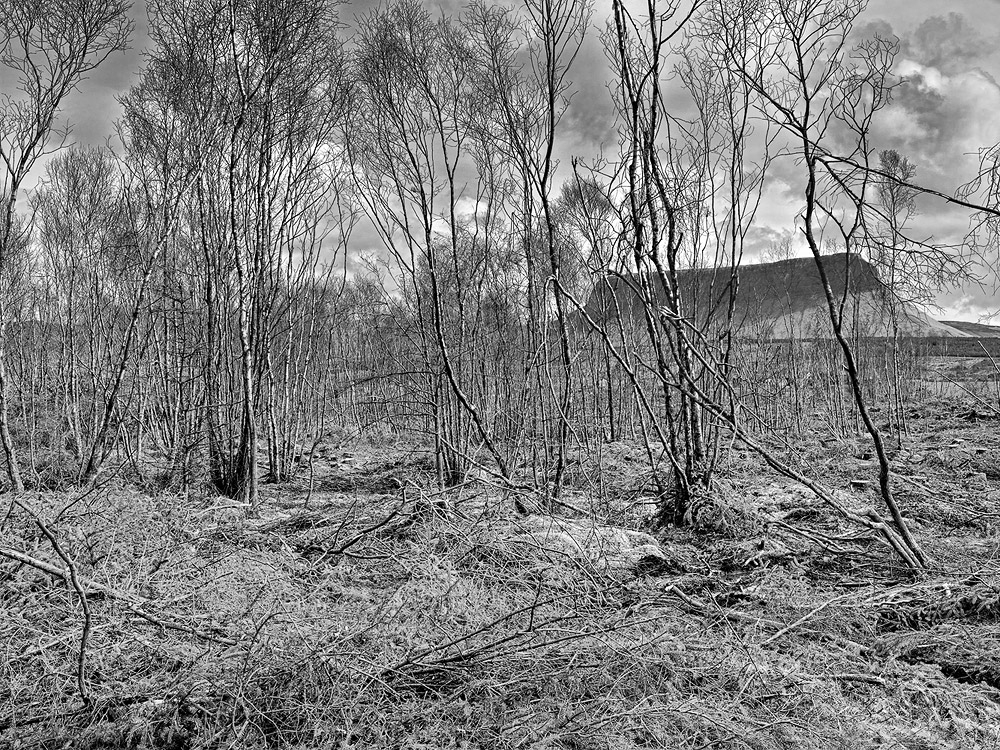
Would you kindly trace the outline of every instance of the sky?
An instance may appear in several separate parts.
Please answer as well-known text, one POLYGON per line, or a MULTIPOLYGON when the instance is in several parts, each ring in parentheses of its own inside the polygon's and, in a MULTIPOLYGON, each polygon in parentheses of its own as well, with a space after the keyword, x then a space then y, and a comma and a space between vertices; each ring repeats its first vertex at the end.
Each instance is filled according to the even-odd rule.
MULTIPOLYGON (((900 46, 895 72, 906 79, 877 123, 875 137, 879 148, 895 148, 917 165, 917 181, 950 195, 975 172, 977 148, 1000 141, 1000 0, 958 0, 945 4, 932 0, 872 0, 858 22, 858 31, 898 37, 900 46)), ((572 71, 575 93, 562 127, 557 156, 565 165, 573 155, 592 157, 604 147, 615 148, 615 136, 606 60, 595 28, 588 36, 572 71)), ((107 61, 69 99, 64 112, 73 127, 71 142, 99 145, 114 134, 114 122, 121 110, 115 98, 132 84, 142 64, 142 50, 149 45, 144 2, 139 0, 131 11, 137 27, 130 50, 107 61)), ((781 180, 772 181, 758 215, 751 258, 771 243, 792 232, 800 199, 794 185, 781 180)), ((1000 306, 995 282, 948 290, 939 295, 935 317, 977 320, 996 312, 1000 306)), ((912 229, 921 236, 946 241, 962 236, 967 218, 924 200, 912 229)), ((377 5, 378 0, 351 0, 342 7, 342 19, 348 23, 377 5)), ((430 6, 448 14, 460 11, 462 0, 427 0, 430 6)), ((595 0, 594 25, 602 26, 610 11, 610 0, 595 0)), ((377 241, 362 234, 357 239, 362 246, 377 241)))

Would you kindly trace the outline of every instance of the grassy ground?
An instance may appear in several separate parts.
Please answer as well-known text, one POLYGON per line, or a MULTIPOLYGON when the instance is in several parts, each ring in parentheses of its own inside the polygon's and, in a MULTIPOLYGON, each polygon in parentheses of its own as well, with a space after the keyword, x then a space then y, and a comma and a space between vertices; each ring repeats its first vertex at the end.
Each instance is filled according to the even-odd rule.
MULTIPOLYGON (((265 487, 265 503, 255 519, 208 496, 178 496, 119 484, 81 499, 59 493, 30 497, 30 509, 46 522, 44 531, 24 509, 12 508, 0 528, 0 545, 64 570, 46 529, 75 564, 91 616, 82 683, 90 704, 80 701, 79 653, 84 620, 80 599, 60 576, 0 559, 0 746, 15 748, 214 748, 247 747, 352 748, 995 748, 1000 746, 1000 585, 997 526, 1000 521, 1000 436, 993 421, 943 405, 913 413, 912 432, 894 458, 900 502, 937 568, 920 581, 908 578, 883 548, 846 525, 806 492, 768 473, 750 453, 735 450, 725 468, 718 515, 701 530, 669 529, 657 533, 658 555, 639 554, 654 540, 632 533, 651 512, 643 455, 633 444, 604 445, 598 462, 579 461, 560 521, 514 513, 514 498, 480 482, 433 495, 427 453, 407 442, 329 451, 316 460, 311 482, 265 487)), ((802 445, 798 460, 857 510, 876 504, 873 463, 861 438, 802 445)))

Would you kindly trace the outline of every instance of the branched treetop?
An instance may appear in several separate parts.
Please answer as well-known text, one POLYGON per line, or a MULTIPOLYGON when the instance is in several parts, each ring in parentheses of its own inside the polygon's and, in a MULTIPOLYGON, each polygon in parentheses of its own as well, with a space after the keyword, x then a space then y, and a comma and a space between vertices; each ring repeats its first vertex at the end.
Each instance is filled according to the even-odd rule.
POLYGON ((87 74, 97 67, 113 53, 126 50, 133 25, 127 14, 132 4, 127 0, 4 0, 0 5, 0 66, 16 78, 15 94, 0 94, 0 156, 5 168, 5 192, 14 193, 38 158, 46 153, 53 134, 60 136, 60 146, 68 134, 68 126, 58 130, 54 129, 54 122, 61 104, 87 74))

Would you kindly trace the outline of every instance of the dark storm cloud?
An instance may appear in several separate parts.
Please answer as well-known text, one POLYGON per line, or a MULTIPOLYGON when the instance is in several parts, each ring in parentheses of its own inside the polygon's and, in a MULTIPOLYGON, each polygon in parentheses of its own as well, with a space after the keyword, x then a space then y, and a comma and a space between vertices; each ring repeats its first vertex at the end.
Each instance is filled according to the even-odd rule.
MULTIPOLYGON (((608 89, 609 72, 605 52, 596 27, 592 28, 583 43, 571 70, 574 93, 569 110, 565 119, 565 124, 573 134, 578 146, 594 151, 602 145, 617 143, 617 127, 611 93, 608 89)), ((595 18, 595 25, 601 23, 595 18)))
POLYGON ((952 12, 944 16, 930 16, 911 27, 896 28, 886 19, 873 19, 858 27, 858 34, 900 39, 894 70, 902 82, 894 91, 893 100, 876 122, 876 135, 880 146, 895 148, 906 153, 921 167, 923 179, 932 179, 934 188, 952 191, 969 178, 975 163, 969 154, 1000 139, 1000 89, 994 75, 1000 62, 998 23, 974 24, 963 14, 952 12))
POLYGON ((925 64, 939 69, 947 73, 961 71, 977 65, 996 50, 998 35, 986 35, 963 15, 953 11, 944 16, 934 16, 923 21, 910 36, 903 40, 902 51, 903 56, 918 60, 925 64))

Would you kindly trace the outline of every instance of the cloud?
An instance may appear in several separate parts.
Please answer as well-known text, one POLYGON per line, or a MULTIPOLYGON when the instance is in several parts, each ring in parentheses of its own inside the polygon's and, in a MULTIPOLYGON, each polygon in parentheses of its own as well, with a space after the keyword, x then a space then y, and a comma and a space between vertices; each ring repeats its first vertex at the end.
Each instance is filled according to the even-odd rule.
POLYGON ((967 70, 995 51, 1000 35, 986 35, 972 25, 964 15, 952 12, 944 16, 933 16, 925 20, 903 41, 902 52, 905 57, 921 61, 925 65, 947 72, 967 70))
MULTIPOLYGON (((995 25, 974 24, 963 14, 952 12, 923 19, 914 28, 899 35, 899 50, 894 71, 903 81, 895 91, 893 101, 882 113, 878 121, 876 135, 881 143, 905 153, 921 167, 921 179, 932 181, 933 187, 950 192, 967 180, 976 162, 970 155, 984 146, 1000 141, 1000 86, 990 70, 997 70, 1000 36, 995 25)), ((873 20, 859 28, 859 32, 892 38, 896 30, 887 20, 873 20)))
POLYGON ((896 71, 904 80, 896 90, 893 101, 880 116, 875 135, 888 146, 905 153, 935 177, 936 187, 952 191, 969 177, 968 170, 976 165, 967 155, 1000 140, 1000 86, 992 76, 978 68, 947 74, 939 69, 915 60, 904 59, 897 62, 896 71))
POLYGON ((987 280, 980 283, 967 283, 958 287, 945 289, 937 298, 937 318, 949 320, 964 320, 975 321, 982 320, 996 324, 997 308, 997 294, 998 290, 994 282, 987 280))
POLYGON ((590 33, 584 41, 570 71, 574 92, 564 123, 576 141, 575 153, 594 151, 602 145, 613 146, 617 141, 617 125, 611 93, 607 87, 610 75, 603 47, 595 29, 590 29, 590 33))
MULTIPOLYGON (((979 148, 1000 142, 1000 89, 995 72, 1000 70, 1000 35, 995 17, 971 19, 957 12, 917 19, 915 6, 883 2, 884 17, 861 18, 852 35, 855 41, 876 37, 898 40, 899 48, 893 71, 900 79, 890 104, 878 114, 871 134, 873 151, 893 147, 917 164, 917 183, 950 195, 977 172, 979 148)), ((801 167, 781 158, 772 165, 771 180, 757 217, 757 226, 747 239, 750 258, 766 251, 767 246, 794 227, 796 214, 802 204, 801 167)), ((926 197, 918 201, 919 213, 909 226, 911 236, 947 245, 959 245, 969 228, 967 211, 951 208, 941 199, 926 197)), ((936 300, 946 317, 974 319, 998 310, 997 289, 991 284, 970 284, 943 290, 936 300)), ((833 131, 827 135, 839 141, 842 134, 833 131)), ((797 233, 795 251, 801 249, 797 233)))

